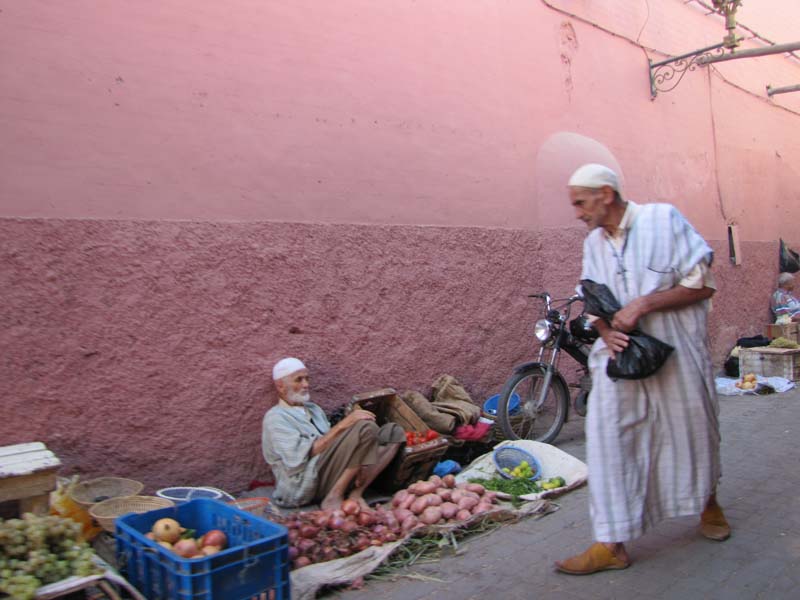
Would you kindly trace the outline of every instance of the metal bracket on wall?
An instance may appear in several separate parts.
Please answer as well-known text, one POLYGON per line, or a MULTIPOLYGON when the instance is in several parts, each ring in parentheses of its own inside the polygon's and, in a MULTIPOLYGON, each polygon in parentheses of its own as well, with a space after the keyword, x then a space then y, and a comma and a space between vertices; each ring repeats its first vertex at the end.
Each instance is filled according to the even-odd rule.
POLYGON ((658 62, 649 61, 651 99, 655 98, 659 92, 669 92, 677 86, 688 71, 693 71, 702 64, 698 60, 704 57, 720 56, 724 54, 726 42, 718 44, 687 53, 658 62))
POLYGON ((767 95, 770 97, 776 94, 780 94, 787 93, 796 92, 800 91, 800 84, 783 87, 774 88, 770 85, 766 86, 767 95))

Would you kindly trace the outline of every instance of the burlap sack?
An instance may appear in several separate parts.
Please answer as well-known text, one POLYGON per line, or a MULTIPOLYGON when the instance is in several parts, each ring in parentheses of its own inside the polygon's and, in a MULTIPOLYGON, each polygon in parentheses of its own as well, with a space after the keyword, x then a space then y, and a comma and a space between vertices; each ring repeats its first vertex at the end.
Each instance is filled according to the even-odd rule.
POLYGON ((401 399, 424 421, 428 427, 442 434, 450 434, 456 426, 457 420, 455 416, 441 412, 435 407, 420 393, 413 391, 408 391, 401 395, 401 399))
POLYGON ((452 376, 442 374, 433 384, 433 406, 439 411, 455 416, 459 424, 468 424, 476 422, 480 416, 481 409, 473 403, 471 398, 462 385, 452 376))

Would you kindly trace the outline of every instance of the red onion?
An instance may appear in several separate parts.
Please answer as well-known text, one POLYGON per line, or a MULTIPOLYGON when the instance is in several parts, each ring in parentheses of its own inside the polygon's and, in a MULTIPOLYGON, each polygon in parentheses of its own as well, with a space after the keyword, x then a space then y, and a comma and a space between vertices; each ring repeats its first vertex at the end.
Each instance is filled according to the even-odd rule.
POLYGON ((329 561, 338 558, 338 555, 335 549, 331 547, 323 547, 322 550, 322 558, 321 556, 323 562, 329 561))
POLYGON ((379 524, 372 528, 372 532, 377 535, 379 535, 387 531, 387 527, 385 525, 379 524))
POLYGON ((302 525, 299 530, 300 537, 304 538, 308 538, 310 539, 315 537, 319 532, 319 528, 311 525, 302 525))
POLYGON ((345 523, 346 522, 344 518, 333 515, 332 514, 328 522, 328 527, 334 530, 342 530, 345 523))
POLYGON ((326 511, 322 511, 314 517, 313 521, 314 525, 320 528, 324 528, 328 525, 330 518, 330 514, 326 511))
POLYGON ((293 561, 294 560, 299 556, 299 550, 294 546, 289 546, 288 555, 289 555, 289 559, 293 561))
POLYGON ((305 556, 301 556, 294 560, 293 565, 296 569, 304 567, 310 565, 312 560, 305 556))
POLYGON ((355 515, 359 513, 361 508, 358 502, 351 499, 347 499, 342 503, 341 508, 345 514, 350 515, 355 515))
POLYGON ((296 529, 289 529, 288 532, 288 541, 291 543, 295 543, 299 536, 299 531, 296 529))
POLYGON ((384 519, 384 523, 388 528, 392 529, 396 529, 399 525, 398 519, 392 514, 390 513, 385 515, 384 519))
POLYGON ((296 546, 300 554, 305 555, 309 554, 316 546, 316 542, 310 539, 302 538, 297 541, 296 546))
POLYGON ((393 532, 389 531, 391 532, 386 532, 383 536, 383 540, 386 542, 392 542, 397 541, 397 535, 393 532))
POLYGON ((361 511, 357 517, 357 521, 360 526, 368 527, 374 524, 376 520, 372 513, 365 511, 361 511))
POLYGON ((350 520, 345 520, 342 526, 341 530, 348 533, 353 531, 358 528, 358 524, 354 521, 350 520))

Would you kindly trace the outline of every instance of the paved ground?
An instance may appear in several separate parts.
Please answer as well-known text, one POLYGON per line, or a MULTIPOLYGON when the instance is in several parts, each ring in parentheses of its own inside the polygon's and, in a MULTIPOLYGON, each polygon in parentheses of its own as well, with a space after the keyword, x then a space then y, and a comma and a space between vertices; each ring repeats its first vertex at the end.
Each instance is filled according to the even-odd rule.
MULTIPOLYGON (((509 600, 535 598, 558 598, 562 600, 613 598, 660 599, 718 598, 727 600, 761 598, 800 598, 800 390, 772 396, 721 397, 722 454, 724 475, 718 495, 735 533, 727 542, 719 543, 701 538, 696 530, 697 518, 666 521, 643 538, 628 545, 634 564, 630 569, 577 577, 554 573, 552 561, 582 551, 590 540, 586 487, 556 500, 561 510, 539 519, 530 519, 501 528, 480 539, 467 543, 462 554, 415 568, 409 573, 434 578, 428 581, 404 577, 391 581, 368 581, 363 590, 338 592, 336 596, 344 600, 441 598, 509 600)), ((577 421, 560 447, 583 460, 585 454, 585 443, 577 421)))

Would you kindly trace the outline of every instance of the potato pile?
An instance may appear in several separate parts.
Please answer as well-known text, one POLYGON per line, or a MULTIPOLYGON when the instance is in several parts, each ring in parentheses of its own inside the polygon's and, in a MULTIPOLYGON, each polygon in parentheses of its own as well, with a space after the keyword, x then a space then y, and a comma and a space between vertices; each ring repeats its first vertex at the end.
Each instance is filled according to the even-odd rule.
POLYGON ((750 373, 743 376, 741 380, 736 382, 735 385, 738 388, 745 390, 755 390, 757 386, 757 379, 755 374, 750 373))

